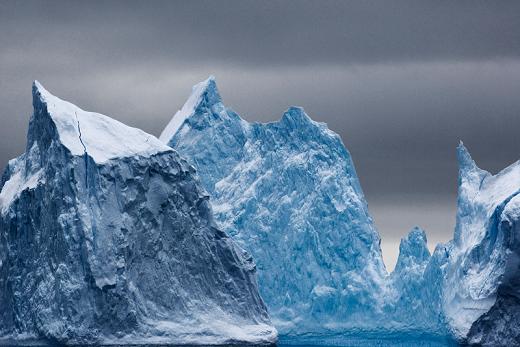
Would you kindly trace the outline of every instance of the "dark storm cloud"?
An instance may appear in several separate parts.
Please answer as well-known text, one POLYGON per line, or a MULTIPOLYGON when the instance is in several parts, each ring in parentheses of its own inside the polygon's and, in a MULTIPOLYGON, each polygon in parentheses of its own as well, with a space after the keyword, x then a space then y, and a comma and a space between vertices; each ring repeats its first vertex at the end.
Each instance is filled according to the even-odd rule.
POLYGON ((86 109, 104 113, 157 135, 188 95, 191 85, 214 73, 226 104, 251 121, 275 121, 290 104, 302 105, 315 120, 327 122, 330 128, 339 133, 352 154, 374 217, 383 234, 383 245, 397 243, 399 237, 416 223, 426 227, 432 241, 444 240, 450 237, 454 220, 456 177, 455 147, 460 139, 464 140, 481 166, 495 172, 520 157, 520 141, 517 134, 520 127, 520 38, 520 1, 196 1, 192 2, 72 1, 1 1, 0 9, 0 166, 23 151, 27 124, 31 111, 31 81, 37 78, 53 93, 86 109))

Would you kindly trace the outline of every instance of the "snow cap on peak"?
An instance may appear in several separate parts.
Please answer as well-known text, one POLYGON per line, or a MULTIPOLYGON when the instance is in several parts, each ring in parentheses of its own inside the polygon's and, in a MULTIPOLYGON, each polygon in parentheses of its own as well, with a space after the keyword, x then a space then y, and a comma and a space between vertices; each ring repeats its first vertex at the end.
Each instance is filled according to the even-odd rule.
POLYGON ((181 109, 177 111, 169 123, 158 138, 165 143, 168 143, 184 123, 186 119, 196 113, 203 113, 212 108, 213 106, 222 102, 221 97, 216 84, 215 77, 212 75, 205 80, 193 86, 191 94, 186 102, 181 109))
POLYGON ((197 85, 193 87, 193 91, 198 90, 201 92, 200 102, 198 103, 206 102, 206 105, 210 107, 215 104, 221 102, 221 98, 216 82, 214 75, 210 75, 206 80, 201 82, 197 85))
POLYGON ((42 92, 44 93, 48 93, 46 89, 43 86, 38 80, 34 80, 33 83, 32 87, 33 95, 41 94, 42 92))
POLYGON ((34 81, 32 87, 34 112, 29 125, 28 142, 28 149, 36 142, 41 143, 40 149, 48 148, 49 141, 56 140, 68 148, 72 155, 80 156, 87 154, 96 162, 101 163, 114 158, 142 155, 149 155, 171 150, 156 138, 139 129, 133 128, 104 115, 85 111, 76 106, 53 95, 44 88, 38 81, 34 81))
POLYGON ((427 240, 426 234, 424 230, 418 226, 414 226, 409 233, 406 238, 409 240, 411 239, 418 243, 422 243, 426 244, 427 240))
POLYGON ((33 107, 36 109, 39 105, 44 104, 49 95, 52 96, 44 87, 39 81, 35 80, 34 79, 32 86, 33 107))

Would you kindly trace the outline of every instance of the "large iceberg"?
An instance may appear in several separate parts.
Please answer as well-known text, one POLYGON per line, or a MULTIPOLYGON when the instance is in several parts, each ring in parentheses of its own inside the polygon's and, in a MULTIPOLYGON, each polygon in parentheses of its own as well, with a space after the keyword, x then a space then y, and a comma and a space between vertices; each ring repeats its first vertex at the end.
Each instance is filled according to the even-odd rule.
POLYGON ((263 124, 246 122, 222 103, 214 78, 210 78, 194 86, 188 101, 175 115, 159 139, 177 150, 197 168, 204 186, 211 195, 217 223, 253 255, 258 265, 260 290, 282 335, 296 337, 350 334, 357 332, 376 332, 377 336, 401 334, 455 338, 460 341, 493 345, 520 344, 520 269, 520 199, 517 195, 520 188, 520 164, 516 163, 494 176, 477 167, 462 144, 458 148, 460 167, 458 209, 454 240, 437 246, 431 256, 426 245, 426 233, 417 227, 401 241, 399 258, 395 271, 388 275, 382 261, 379 236, 372 223, 350 155, 338 136, 321 123, 313 122, 301 108, 291 107, 278 122, 263 124))
POLYGON ((40 339, 60 343, 203 343, 214 344, 232 342, 272 343, 276 341, 277 334, 257 289, 255 267, 252 259, 215 225, 207 194, 200 185, 194 169, 173 150, 152 136, 102 115, 85 111, 52 95, 36 81, 33 87, 34 112, 29 125, 26 153, 8 163, 0 184, 0 334, 3 340, 40 339))
POLYGON ((331 333, 354 329, 377 330, 387 323, 381 320, 385 312, 386 273, 381 254, 379 236, 368 213, 367 205, 350 155, 339 137, 324 124, 311 120, 302 108, 291 107, 283 115, 280 121, 264 124, 247 122, 222 103, 214 77, 195 85, 187 102, 176 114, 159 138, 174 148, 196 167, 204 186, 211 196, 216 219, 221 227, 253 255, 258 267, 260 291, 269 308, 274 323, 283 335, 301 335, 331 333))

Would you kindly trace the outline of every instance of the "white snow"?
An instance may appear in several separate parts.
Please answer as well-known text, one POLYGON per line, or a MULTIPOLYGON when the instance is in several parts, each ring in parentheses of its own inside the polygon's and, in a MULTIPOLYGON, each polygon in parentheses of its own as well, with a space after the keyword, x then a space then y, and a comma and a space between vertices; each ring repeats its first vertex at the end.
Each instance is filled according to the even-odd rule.
POLYGON ((188 99, 181 109, 177 111, 172 119, 166 127, 162 132, 159 138, 162 142, 167 143, 179 129, 187 118, 193 114, 195 109, 199 103, 202 96, 211 81, 214 80, 214 76, 211 76, 207 79, 197 84, 192 88, 192 92, 188 99))
POLYGON ((479 197, 482 202, 486 202, 490 206, 496 206, 506 199, 508 197, 517 191, 520 185, 520 161, 518 161, 493 176, 487 176, 482 183, 479 194, 479 197))
POLYGON ((41 180, 42 174, 42 170, 38 170, 38 171, 32 174, 26 175, 24 170, 18 164, 18 167, 15 167, 16 172, 14 172, 8 181, 4 185, 0 193, 0 210, 3 216, 5 215, 9 207, 14 200, 20 195, 23 190, 35 188, 41 180))
POLYGON ((61 142, 70 150, 73 155, 82 155, 86 152, 99 164, 115 158, 152 155, 161 152, 172 151, 169 147, 165 145, 155 137, 139 129, 130 127, 102 114, 84 111, 78 107, 51 94, 36 80, 34 83, 41 96, 42 101, 46 103, 48 111, 58 130, 61 142))

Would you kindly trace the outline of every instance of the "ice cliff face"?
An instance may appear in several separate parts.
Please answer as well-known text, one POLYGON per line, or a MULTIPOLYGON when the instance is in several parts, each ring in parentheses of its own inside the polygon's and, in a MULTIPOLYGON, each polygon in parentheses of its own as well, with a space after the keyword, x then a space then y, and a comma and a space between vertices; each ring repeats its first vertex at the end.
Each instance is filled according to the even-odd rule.
POLYGON ((200 186, 193 169, 173 150, 152 136, 102 115, 85 111, 48 93, 41 85, 35 82, 33 89, 34 113, 30 121, 26 153, 8 163, 0 184, 0 335, 12 338, 33 337, 63 343, 173 343, 275 342, 276 334, 257 290, 254 262, 225 233, 216 228, 206 193, 200 186))
POLYGON ((193 87, 192 95, 166 128, 160 138, 188 159, 197 169, 203 184, 211 196, 216 219, 220 226, 252 254, 258 266, 260 291, 279 330, 286 335, 343 331, 347 329, 377 329, 381 321, 386 274, 380 250, 380 238, 372 223, 353 163, 339 136, 328 129, 325 124, 312 121, 301 108, 292 107, 284 113, 280 121, 266 124, 248 123, 223 105, 213 77, 193 87))
POLYGON ((520 344, 520 255, 520 202, 520 162, 516 162, 496 175, 491 174, 478 168, 462 143, 458 149, 460 167, 459 174, 459 190, 457 220, 454 240, 448 244, 449 254, 449 261, 445 269, 445 277, 443 303, 444 311, 454 335, 471 343, 478 343, 492 346, 520 344))

